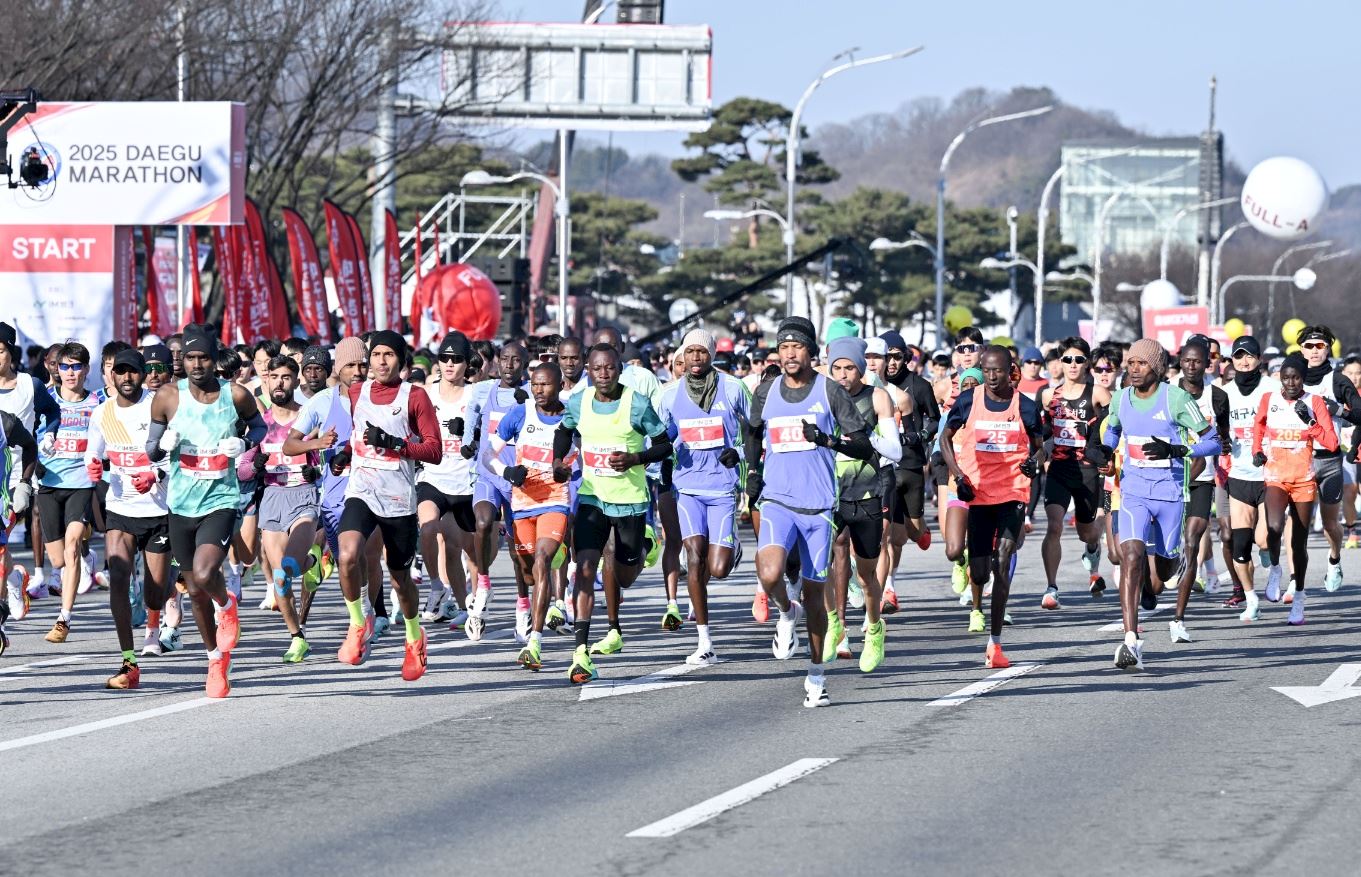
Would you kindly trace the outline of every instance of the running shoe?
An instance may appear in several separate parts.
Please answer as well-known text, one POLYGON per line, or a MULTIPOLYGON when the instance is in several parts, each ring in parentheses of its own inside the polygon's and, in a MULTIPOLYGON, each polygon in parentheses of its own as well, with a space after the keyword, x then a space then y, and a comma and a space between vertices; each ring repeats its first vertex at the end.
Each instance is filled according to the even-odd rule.
POLYGON ((221 657, 216 659, 210 659, 205 686, 205 693, 208 698, 224 698, 229 695, 231 688, 229 678, 231 655, 224 651, 221 657))
POLYGON ((1012 618, 1009 612, 1004 611, 1003 620, 1003 624, 1010 627, 1013 623, 1012 618))
POLYGON ((46 642, 57 644, 61 644, 66 642, 68 638, 70 630, 70 623, 59 618, 45 637, 46 642))
POLYGON ((371 637, 371 641, 375 642, 383 637, 392 629, 393 623, 388 615, 378 615, 374 618, 373 627, 373 631, 371 637))
MULTIPOLYGON (((258 611, 278 611, 278 607, 276 601, 274 592, 272 588, 268 588, 264 597, 257 606, 258 611)), ((228 588, 229 593, 235 598, 235 592, 228 588)))
POLYGON ((1325 588, 1327 592, 1331 593, 1335 592, 1341 588, 1343 584, 1343 572, 1340 560, 1335 563, 1329 559, 1327 566, 1327 571, 1325 579, 1325 588))
POLYGON ((674 602, 670 602, 661 620, 661 626, 663 630, 670 631, 676 631, 680 630, 683 624, 683 617, 680 612, 678 604, 674 602))
POLYGON ((140 680, 140 671, 137 664, 125 658, 122 662, 119 671, 106 681, 106 689, 119 690, 138 689, 140 680))
POLYGON ((1258 548, 1258 567, 1267 568, 1271 566, 1269 549, 1264 548, 1258 548))
POLYGON ((615 628, 610 628, 605 637, 590 646, 590 654, 608 655, 622 652, 624 645, 624 641, 619 630, 615 628))
POLYGON ((989 577, 983 586, 982 597, 986 599, 991 597, 994 583, 994 579, 992 575, 989 575, 989 577))
POLYGON ((444 609, 446 602, 452 600, 452 590, 445 587, 442 591, 432 592, 428 595, 427 602, 421 613, 421 622, 430 623, 445 620, 444 609))
POLYGON ((769 620, 769 603, 767 594, 762 586, 758 583, 756 592, 753 598, 752 607, 752 614, 755 621, 760 624, 766 624, 769 620))
POLYGON ((143 645, 140 654, 143 656, 158 656, 163 654, 166 650, 161 642, 158 630, 148 629, 145 633, 143 645))
POLYGON ((1101 555, 1101 547, 1098 542, 1097 548, 1093 550, 1089 551, 1084 550, 1081 556, 1081 560, 1084 568, 1090 575, 1096 573, 1098 569, 1101 555))
POLYGON ((1192 585, 1194 591, 1198 593, 1205 593, 1207 589, 1207 580, 1202 576, 1197 576, 1192 585))
POLYGON ((707 650, 700 648, 685 658, 685 664, 693 666, 710 666, 718 662, 715 652, 711 649, 707 650))
POLYGON ((88 592, 95 584, 94 572, 97 564, 96 552, 91 547, 83 557, 78 582, 77 593, 82 595, 88 592))
POLYGON ((958 595, 964 594, 969 589, 969 577, 967 565, 956 562, 951 565, 951 587, 953 592, 958 595))
POLYGON ((291 638, 290 646, 283 656, 283 663, 295 664, 303 662, 310 653, 310 646, 304 637, 298 635, 291 638))
POLYGON ((3 656, 10 645, 10 641, 3 629, 3 622, 0 622, 0 656, 3 656))
POLYGON ((337 657, 340 662, 356 666, 362 665, 370 655, 374 636, 374 614, 366 614, 363 625, 349 624, 345 639, 337 653, 337 657))
POLYGON ((1210 595, 1217 594, 1221 589, 1221 585, 1232 581, 1232 575, 1226 572, 1219 575, 1207 578, 1205 582, 1205 594, 1210 595))
POLYGON ((734 534, 733 559, 730 569, 730 574, 737 569, 741 562, 743 557, 743 549, 741 540, 734 534))
POLYGON ((1354 533, 1347 536, 1347 538, 1344 544, 1344 548, 1349 549, 1355 549, 1361 546, 1361 537, 1354 533))
MULTIPOLYGON (((46 585, 46 575, 43 567, 37 566, 28 581, 26 590, 31 600, 38 600, 43 598, 49 596, 49 590, 46 585)), ((16 569, 22 569, 16 565, 16 569)))
POLYGON ((1135 671, 1144 669, 1142 658, 1142 650, 1143 640, 1137 640, 1133 646, 1129 645, 1122 641, 1115 652, 1114 662, 1117 669, 1135 671))
POLYGON ((1293 579, 1288 582, 1286 587, 1282 592, 1282 598, 1281 602, 1286 605, 1291 605, 1294 599, 1294 584, 1293 579))
POLYGON ((1288 624, 1295 626, 1303 625, 1305 621, 1305 600, 1306 594, 1303 590, 1295 591, 1295 598, 1292 604, 1288 617, 1288 624))
POLYGON ((969 633, 984 633, 986 629, 986 623, 984 615, 980 610, 975 609, 970 611, 969 616, 968 628, 967 629, 969 633))
MULTIPOLYGON (((240 594, 242 586, 242 576, 240 571, 233 568, 230 562, 224 574, 224 582, 228 591, 234 594, 240 594)), ((261 609, 268 608, 262 605, 261 609)))
POLYGON ((531 628, 531 614, 529 609, 517 609, 515 621, 515 639, 517 643, 524 644, 528 642, 531 628))
POLYGON ((805 698, 803 704, 805 708, 813 708, 829 706, 830 701, 824 676, 816 680, 806 676, 804 682, 805 698))
POLYGON ((402 678, 407 682, 419 680, 425 673, 427 668, 427 643, 425 631, 421 629, 416 640, 409 640, 405 642, 402 670, 402 678))
POLYGON ((776 631, 772 641, 772 650, 774 657, 778 660, 786 660, 798 653, 801 645, 797 627, 804 614, 801 604, 792 600, 789 613, 781 613, 777 616, 776 625, 776 631))
POLYGON ((882 615, 891 615, 897 613, 899 610, 898 598, 894 589, 890 586, 886 586, 883 593, 880 610, 882 615))
POLYGON ((589 655, 586 645, 578 645, 574 651, 572 664, 569 668, 569 682, 578 685, 588 683, 598 678, 598 673, 589 655))
POLYGON ((485 629, 485 623, 483 618, 479 615, 474 614, 470 612, 466 620, 463 629, 469 641, 478 642, 482 640, 485 629))
POLYGON ((859 669, 864 673, 871 673, 882 664, 885 656, 885 624, 882 617, 866 631, 861 655, 859 661, 859 669))
POLYGON ((1092 597, 1096 599, 1103 598, 1107 585, 1105 578, 1094 573, 1090 578, 1089 585, 1089 592, 1092 597))
POLYGON ((864 608, 865 602, 865 595, 858 582, 853 578, 848 584, 848 602, 850 607, 858 610, 864 608))
POLYGON ((1041 603, 1042 608, 1049 610, 1056 610, 1060 608, 1059 592, 1057 586, 1049 586, 1042 598, 1041 603))
POLYGON ((302 582, 307 592, 315 593, 327 576, 325 568, 323 549, 321 545, 314 545, 309 551, 311 563, 308 569, 303 575, 302 582))
POLYGON ((1141 593, 1140 604, 1144 610, 1150 612, 1157 608, 1158 604, 1158 599, 1156 594, 1152 590, 1151 585, 1146 581, 1144 587, 1141 593))
POLYGON ((28 615, 31 604, 31 597, 27 590, 29 582, 28 574, 25 568, 21 566, 15 566, 7 578, 7 601, 10 615, 15 621, 22 620, 28 615))
POLYGON ((387 615, 390 626, 396 626, 405 622, 397 592, 395 588, 389 591, 388 600, 388 604, 391 608, 387 615))
POLYGON ((1254 592, 1245 592, 1243 602, 1244 608, 1238 618, 1244 623, 1250 623, 1260 619, 1260 614, 1259 599, 1254 592))
POLYGON ((1230 597, 1222 603, 1223 608, 1238 609, 1245 601, 1245 592, 1241 586, 1236 585, 1230 597))
POLYGON ((1270 568, 1265 593, 1265 597, 1267 601, 1272 603, 1279 602, 1282 596, 1280 585, 1283 577, 1283 567, 1279 565, 1270 568))
POLYGON ((557 601, 548 607, 545 623, 549 630, 561 634, 567 632, 565 628, 569 628, 564 609, 561 605, 561 601, 557 601))
POLYGON ((453 615, 449 625, 449 630, 455 632, 463 631, 467 623, 469 617, 466 610, 458 609, 453 615))
POLYGON ((663 551, 663 539, 658 536, 651 524, 645 524, 645 541, 648 547, 644 560, 644 564, 647 569, 655 566, 663 551))
POLYGON ((854 656, 849 644, 848 638, 844 633, 837 645, 836 653, 838 658, 845 659, 849 659, 854 656))
POLYGON ((180 631, 178 627, 171 627, 163 625, 160 629, 158 638, 163 652, 167 653, 179 651, 183 648, 180 631))
POLYGON ((839 645, 845 636, 845 627, 839 612, 833 610, 827 612, 827 621, 822 654, 822 664, 831 665, 839 655, 839 645))
POLYGON ((1189 643, 1192 641, 1190 636, 1183 621, 1175 620, 1169 621, 1169 633, 1172 644, 1185 643, 1189 643))
POLYGON ((229 597, 228 605, 217 613, 216 635, 218 648, 224 652, 229 652, 234 650, 239 640, 240 629, 239 625, 238 604, 235 597, 229 597))
POLYGON ((932 534, 929 528, 922 531, 916 541, 916 544, 920 550, 925 551, 930 548, 932 541, 932 534))
POLYGON ((541 651, 541 641, 530 639, 517 655, 517 664, 524 669, 536 672, 542 668, 541 651))
POLYGON ((1004 669, 1010 667, 1010 662, 1004 653, 1000 643, 990 642, 985 649, 985 668, 994 669, 1004 669))

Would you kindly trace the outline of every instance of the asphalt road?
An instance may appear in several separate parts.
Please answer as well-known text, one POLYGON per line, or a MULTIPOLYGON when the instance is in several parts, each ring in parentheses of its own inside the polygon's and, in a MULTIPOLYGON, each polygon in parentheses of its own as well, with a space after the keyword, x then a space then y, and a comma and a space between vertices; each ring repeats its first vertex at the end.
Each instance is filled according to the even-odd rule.
MULTIPOLYGON (((1188 621, 1195 643, 1171 646, 1164 611, 1147 621, 1146 673, 1113 670, 1118 603, 1071 588, 1060 611, 1042 611, 1038 538, 1023 548, 1006 646, 1014 668, 1001 675, 983 668, 984 637, 966 634, 966 615, 951 593, 942 549, 907 553, 899 579, 904 611, 889 619, 888 660, 869 677, 844 660, 829 671, 831 709, 802 708, 803 659, 777 663, 769 653, 772 626, 751 620, 752 558, 714 591, 716 647, 724 664, 684 673, 694 628, 665 634, 658 575, 649 570, 626 598, 625 652, 598 660, 603 679, 584 691, 566 683, 571 638, 545 635, 545 671, 533 675, 516 667, 509 563, 499 559, 489 639, 479 644, 432 626, 429 673, 413 685, 400 679, 401 640, 390 635, 361 669, 334 662, 345 618, 334 583, 327 584, 309 629, 314 655, 299 667, 278 662, 287 640, 277 615, 245 609, 229 700, 201 699, 205 659, 187 625, 184 652, 142 660, 142 689, 120 694, 101 688, 118 659, 103 592, 80 601, 71 639, 61 647, 43 642, 58 601, 40 601, 27 621, 9 624, 12 648, 0 661, 1 874, 212 872, 223 875, 392 873, 737 874, 1355 874, 1361 845, 1349 819, 1361 806, 1360 699, 1344 698, 1307 708, 1272 686, 1319 686, 1345 663, 1361 664, 1356 638, 1361 586, 1324 594, 1322 541, 1314 537, 1307 625, 1288 627, 1285 607, 1264 603, 1261 622, 1245 626, 1215 598, 1195 597, 1188 621)), ((1082 580, 1076 542, 1068 538, 1065 568, 1082 580)), ((1361 579, 1358 552, 1343 556, 1354 583, 1361 579)))

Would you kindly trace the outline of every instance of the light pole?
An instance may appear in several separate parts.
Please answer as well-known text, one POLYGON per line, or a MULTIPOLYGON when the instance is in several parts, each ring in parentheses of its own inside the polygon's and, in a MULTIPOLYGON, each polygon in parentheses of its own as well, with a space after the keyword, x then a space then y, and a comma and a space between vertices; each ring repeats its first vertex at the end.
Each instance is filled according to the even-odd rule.
MULTIPOLYGON (((1093 297, 1093 310, 1092 314, 1094 338, 1102 300, 1102 275, 1104 248, 1104 233, 1110 210, 1121 197, 1141 185, 1155 181, 1151 180, 1138 184, 1132 184, 1113 193, 1103 204, 1098 213, 1096 225, 1096 236, 1094 248, 1092 291, 1093 297)), ((1156 225, 1158 217, 1155 209, 1147 199, 1141 196, 1136 200, 1150 212, 1156 225)))
POLYGON ((1270 284, 1280 281, 1287 281, 1292 283, 1294 288, 1307 291, 1313 287, 1317 280, 1317 275, 1311 268, 1305 267, 1298 270, 1291 275, 1238 275, 1228 278, 1218 290, 1218 305, 1220 313, 1219 323, 1223 323, 1223 314, 1225 310, 1225 298, 1228 288, 1237 282, 1264 282, 1270 284))
MULTIPOLYGON (((785 216, 790 229, 795 226, 795 186, 800 144, 800 121, 804 108, 815 90, 828 79, 850 69, 908 57, 922 51, 926 46, 917 46, 913 48, 851 61, 828 68, 809 84, 796 104, 791 117, 785 144, 786 158, 787 199, 785 216)), ((786 315, 792 314, 793 288, 793 271, 786 274, 786 315)), ((786 265, 794 262, 794 241, 791 233, 786 240, 786 265)))
POLYGON ((954 152, 968 135, 978 129, 996 124, 1042 115, 1052 110, 1052 104, 1028 110, 986 118, 969 124, 951 141, 942 157, 939 167, 937 185, 937 235, 935 253, 935 309, 936 333, 939 339, 943 325, 944 307, 944 272, 945 240, 944 221, 946 178, 949 162, 954 152))
POLYGON ((461 180, 462 187, 512 183, 524 179, 532 179, 547 187, 554 193, 555 201, 554 213, 557 224, 559 275, 559 305, 558 335, 567 336, 568 262, 568 226, 570 206, 564 190, 550 178, 541 174, 525 171, 508 176, 494 176, 483 169, 468 171, 461 180))
MULTIPOLYGON (((1166 280, 1168 271, 1171 238, 1179 221, 1191 212, 1208 209, 1236 202, 1236 198, 1222 198, 1182 208, 1175 213, 1164 230, 1160 250, 1160 279, 1166 280)), ((1273 274, 1278 273, 1273 270, 1273 274)))
MULTIPOLYGON (((1270 274, 1275 275, 1281 275, 1282 267, 1289 256, 1297 252, 1326 248, 1332 245, 1333 241, 1328 240, 1300 244, 1287 248, 1274 262, 1270 274)), ((1273 324, 1275 283, 1269 284, 1268 295, 1267 325, 1269 328, 1273 324)), ((1308 264, 1312 265, 1314 260, 1311 260, 1308 264)))
MULTIPOLYGON (((1037 313, 1042 306, 1042 275, 1037 264, 1021 257, 1015 253, 1013 240, 1013 250, 1009 258, 1004 260, 991 257, 984 258, 979 263, 979 267, 984 269, 1012 271, 1012 277, 1014 281, 1014 269, 1018 267, 1026 267, 1032 272, 1034 288, 1034 300, 1037 313)), ((1037 336, 1033 342, 1035 346, 1039 346, 1041 339, 1037 336)))
POLYGON ((930 242, 918 236, 916 232, 911 232, 912 236, 909 240, 900 242, 881 237, 874 239, 869 246, 870 251, 890 251, 907 248, 917 247, 925 249, 934 256, 935 248, 930 242))
MULTIPOLYGON (((1214 246, 1211 264, 1210 292, 1213 294, 1220 289, 1219 283, 1222 249, 1225 244, 1238 231, 1249 226, 1248 222, 1244 220, 1232 226, 1224 232, 1214 246)), ((1217 301, 1198 302, 1199 305, 1210 307, 1211 324, 1223 323, 1217 312, 1217 301)), ((1268 275, 1256 275, 1259 277, 1268 275)), ((1273 270, 1273 275, 1277 273, 1273 270)))

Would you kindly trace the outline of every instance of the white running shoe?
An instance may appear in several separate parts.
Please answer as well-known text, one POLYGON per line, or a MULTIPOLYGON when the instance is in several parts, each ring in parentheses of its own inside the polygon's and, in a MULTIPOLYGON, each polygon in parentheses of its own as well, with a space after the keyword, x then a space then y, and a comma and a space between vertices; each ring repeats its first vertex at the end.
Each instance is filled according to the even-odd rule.
POLYGON ((389 624, 394 627, 404 623, 404 617, 396 589, 392 589, 389 593, 388 598, 388 604, 391 608, 388 616, 389 624))
POLYGON ((801 585, 797 583, 793 584, 786 582, 786 595, 788 600, 792 602, 798 602, 802 599, 801 585))
POLYGON ((373 630, 370 643, 375 642, 387 633, 391 629, 392 624, 388 616, 377 615, 374 620, 373 630))
POLYGON ((93 563, 90 561, 93 556, 93 550, 82 559, 78 578, 77 591, 78 595, 83 595, 89 592, 93 587, 95 583, 93 573, 93 563))
POLYGON ((1270 568, 1266 587, 1265 596, 1268 602, 1279 602, 1281 598, 1281 590, 1280 586, 1283 575, 1283 567, 1279 565, 1270 568))
POLYGON ((692 666, 710 666, 718 662, 715 652, 711 650, 702 650, 698 649, 686 658, 685 663, 692 666))
POLYGON ((1294 597, 1289 613, 1288 620, 1288 624, 1295 626, 1303 625, 1305 620, 1305 603, 1306 591, 1300 590, 1295 592, 1294 597))
POLYGON ((265 596, 256 608, 261 611, 273 611, 276 607, 274 589, 272 587, 267 588, 265 596))
POLYGON ((858 582, 853 579, 848 583, 848 602, 850 607, 858 610, 864 608, 865 604, 865 595, 858 582))
POLYGON ((478 588, 475 592, 473 600, 469 610, 469 615, 480 616, 484 614, 492 596, 492 592, 490 588, 478 588))
POLYGON ((1046 589, 1046 591, 1042 598, 1041 603, 1042 608, 1049 610, 1056 610, 1060 608, 1060 604, 1059 595, 1057 587, 1051 586, 1046 589))
POLYGON ((178 651, 183 648, 180 631, 178 627, 174 627, 162 626, 159 632, 159 639, 163 652, 169 653, 178 651))
POLYGON ((21 566, 16 566, 11 570, 7 580, 7 601, 11 619, 16 621, 23 620, 28 614, 30 603, 30 599, 25 589, 27 582, 27 571, 21 566))
POLYGON ((1250 623, 1260 619, 1260 612, 1259 599, 1254 591, 1246 591, 1244 595, 1244 608, 1238 618, 1244 623, 1250 623))
POLYGON ((1116 668, 1129 671, 1143 670, 1142 653, 1143 640, 1137 640, 1133 646, 1129 645, 1122 641, 1115 652, 1114 661, 1116 668))
POLYGON ((27 587, 27 591, 31 600, 41 599, 49 595, 46 583, 46 573, 43 566, 39 565, 35 567, 27 587))
POLYGON ((800 648, 800 638, 798 632, 798 625, 802 618, 803 612, 801 604, 792 600, 789 614, 780 613, 777 617, 775 634, 772 643, 772 650, 774 657, 778 660, 786 660, 797 654, 800 648))
POLYGON ((1175 644, 1180 643, 1190 643, 1191 639, 1183 621, 1173 620, 1169 622, 1169 630, 1171 642, 1175 644))
POLYGON ((805 698, 803 705, 807 708, 816 708, 830 705, 825 676, 817 680, 806 676, 804 682, 805 698))
POLYGON ((1101 554, 1101 547, 1099 543, 1095 550, 1090 552, 1084 551, 1081 558, 1084 568, 1089 575, 1095 574, 1099 566, 1101 554))
POLYGON ((160 640, 159 631, 155 630, 147 630, 145 634, 144 641, 140 654, 143 656, 158 656, 166 652, 160 640))
POLYGON ((522 644, 526 644, 529 638, 531 623, 531 615, 529 610, 524 610, 516 609, 515 634, 516 643, 522 644))
POLYGON ((458 631, 463 629, 467 622, 468 614, 466 610, 456 610, 451 618, 449 628, 452 631, 458 631))
POLYGON ((1329 560, 1327 566, 1327 571, 1324 584, 1327 592, 1335 592, 1341 588, 1343 584, 1343 573, 1340 561, 1336 563, 1329 560))
POLYGON ((485 627, 483 616, 470 613, 467 616, 463 629, 468 639, 473 642, 478 642, 482 640, 485 627))
POLYGON ((743 549, 741 539, 734 537, 734 555, 732 565, 729 574, 737 569, 741 562, 743 557, 743 549))
POLYGON ((446 620, 445 609, 448 602, 452 601, 452 590, 445 587, 441 592, 431 592, 428 596, 426 605, 421 614, 421 621, 428 623, 446 620))

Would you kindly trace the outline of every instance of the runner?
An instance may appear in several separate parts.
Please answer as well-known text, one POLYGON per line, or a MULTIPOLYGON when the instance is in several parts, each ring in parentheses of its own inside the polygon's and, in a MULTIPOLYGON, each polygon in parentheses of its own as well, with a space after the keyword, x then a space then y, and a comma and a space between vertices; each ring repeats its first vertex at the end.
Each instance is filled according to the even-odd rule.
POLYGON ((96 407, 91 417, 84 460, 91 481, 100 481, 108 471, 108 490, 105 500, 105 547, 109 565, 110 609, 123 658, 119 669, 106 683, 106 688, 118 690, 138 689, 140 675, 133 633, 133 610, 130 587, 139 552, 144 560, 142 596, 146 609, 146 628, 141 653, 144 657, 162 654, 161 614, 172 587, 166 489, 167 463, 151 464, 147 451, 154 392, 145 388, 146 358, 135 350, 117 353, 112 368, 115 396, 96 407))
MULTIPOLYGON (((59 405, 42 378, 19 372, 20 351, 16 343, 18 334, 11 324, 0 322, 0 410, 16 417, 27 432, 38 442, 45 433, 54 432, 60 427, 61 413, 59 405)), ((60 591, 60 582, 49 591, 45 569, 46 561, 40 536, 38 512, 31 501, 28 505, 28 535, 34 558, 34 566, 27 587, 30 600, 36 600, 60 591)), ((10 496, 15 497, 22 469, 18 445, 10 444, 10 463, 8 470, 10 496)), ((44 374, 59 373, 56 356, 62 345, 54 345, 44 359, 44 374), (49 372, 45 365, 49 358, 51 367, 49 372)))
MULTIPOLYGON (((954 483, 941 455, 937 452, 932 458, 932 474, 936 488, 938 517, 945 509, 942 531, 947 543, 947 556, 954 562, 951 572, 952 590, 960 594, 962 602, 968 600, 965 592, 969 586, 968 558, 965 549, 968 505, 955 494, 954 483), (953 555, 949 550, 953 544, 959 552, 953 555)), ((977 327, 969 326, 959 330, 950 360, 956 373, 936 380, 933 389, 934 395, 943 413, 947 413, 960 393, 964 373, 976 373, 978 383, 982 385, 982 373, 977 367, 984 344, 981 332, 977 327)), ((976 618, 971 615, 971 631, 981 632, 981 610, 976 618)))
POLYGON ((37 460, 37 446, 32 436, 15 415, 7 411, 0 411, 0 525, 0 564, 0 575, 6 583, 6 599, 0 602, 0 656, 10 644, 3 630, 7 619, 21 620, 27 616, 30 606, 30 596, 27 590, 28 574, 24 568, 13 564, 8 549, 8 541, 14 522, 23 517, 32 504, 33 492, 30 482, 37 460), (18 467, 20 477, 12 482, 10 468, 13 464, 10 449, 18 449, 20 456, 18 467))
POLYGON ((1066 514, 1071 504, 1078 536, 1085 547, 1081 561, 1089 577, 1089 591, 1094 598, 1104 594, 1105 582, 1099 573, 1102 527, 1097 519, 1101 508, 1101 479, 1096 467, 1086 459, 1085 450, 1110 404, 1111 398, 1108 390, 1094 385, 1088 369, 1092 354, 1087 341, 1079 337, 1071 337, 1059 342, 1062 382, 1057 388, 1041 390, 1038 400, 1041 410, 1047 412, 1051 443, 1044 492, 1046 527, 1041 549, 1047 584, 1041 604, 1044 609, 1060 609, 1057 579, 1061 559, 1063 530, 1066 514))
POLYGON ((687 591, 699 638, 696 650, 685 659, 687 664, 706 666, 718 661, 711 639, 707 584, 711 578, 725 579, 741 557, 740 539, 736 531, 742 436, 748 422, 751 396, 739 378, 718 373, 712 366, 716 345, 713 336, 700 328, 687 332, 680 346, 685 375, 662 389, 660 417, 675 447, 675 462, 672 476, 679 518, 678 538, 686 550, 687 591))
POLYGON ((554 477, 560 483, 567 483, 572 473, 567 461, 574 437, 580 439, 582 474, 573 529, 573 542, 577 563, 574 587, 576 648, 568 676, 572 684, 582 684, 599 676, 589 654, 614 654, 624 649, 619 617, 621 593, 637 579, 645 551, 644 536, 648 497, 645 468, 649 463, 662 461, 672 454, 671 440, 646 397, 621 383, 622 362, 615 347, 607 343, 592 346, 587 365, 593 385, 566 400, 566 411, 555 433, 553 453, 554 477), (612 535, 612 575, 603 576, 609 630, 606 636, 587 648, 594 604, 596 573, 612 535))
POLYGON ((1012 558, 1022 534, 1031 479, 1036 476, 1043 457, 1042 429, 1039 405, 1014 387, 1010 351, 990 345, 980 357, 983 385, 960 395, 950 407, 941 435, 940 451, 955 484, 955 495, 967 505, 967 546, 973 611, 980 616, 985 582, 992 580, 990 635, 985 651, 985 668, 1004 668, 1011 666, 1000 645, 1011 581, 1012 558), (957 447, 954 438, 959 433, 962 437, 957 447))
POLYGON ((219 379, 214 372, 216 341, 204 327, 190 324, 183 333, 185 380, 162 387, 153 399, 146 450, 150 462, 157 463, 169 456, 167 499, 171 548, 191 597, 193 611, 209 660, 205 694, 217 699, 230 693, 230 654, 239 639, 238 601, 226 588, 221 569, 236 523, 239 492, 235 460, 265 437, 266 427, 252 396, 246 389, 219 379), (240 438, 240 425, 245 424, 245 438, 240 438))
POLYGON ((1124 638, 1114 654, 1117 669, 1142 670, 1143 640, 1138 637, 1138 612, 1146 588, 1156 594, 1178 571, 1187 479, 1186 456, 1213 456, 1221 451, 1219 439, 1187 391, 1162 383, 1168 364, 1167 352, 1151 338, 1134 342, 1125 358, 1127 385, 1116 394, 1102 432, 1101 445, 1088 448, 1087 455, 1108 475, 1113 475, 1114 448, 1124 440, 1120 463, 1120 504, 1114 529, 1118 535, 1122 569, 1121 600, 1124 638), (1157 580, 1150 585, 1150 561, 1156 568, 1157 580), (1184 442, 1194 439, 1196 444, 1188 447, 1184 442))
POLYGON ((317 346, 309 346, 301 355, 301 381, 296 394, 299 405, 303 405, 314 396, 326 390, 333 370, 331 358, 325 347, 317 346))
POLYGON ((840 385, 813 371, 813 358, 818 351, 814 326, 805 318, 789 317, 781 322, 776 333, 777 350, 782 364, 782 376, 759 386, 753 400, 745 452, 748 465, 747 492, 753 508, 760 512, 757 571, 761 586, 780 609, 771 651, 778 660, 787 660, 799 651, 798 620, 805 615, 810 644, 810 659, 804 684, 804 707, 826 706, 830 703, 822 661, 827 625, 824 590, 830 559, 833 511, 837 505, 836 453, 867 462, 875 456, 861 412, 840 385), (785 585, 786 561, 796 547, 800 564, 803 602, 790 599, 785 585))
MULTIPOLYGON (((1340 368, 1335 370, 1329 358, 1335 336, 1329 327, 1318 325, 1302 329, 1297 341, 1305 361, 1304 392, 1324 397, 1335 435, 1348 424, 1361 424, 1361 395, 1340 368)), ((1316 439, 1313 451, 1313 467, 1318 487, 1318 502, 1324 533, 1328 541, 1329 553, 1324 585, 1327 591, 1334 592, 1343 586, 1343 576, 1340 554, 1344 539, 1340 513, 1344 482, 1342 452, 1336 447, 1329 449, 1316 439)), ((1303 589, 1303 582, 1296 573, 1296 586, 1303 589)))
MULTIPOLYGON (((1224 388, 1228 403, 1231 444, 1227 489, 1229 500, 1232 560, 1235 574, 1233 595, 1223 605, 1238 609, 1246 600, 1246 591, 1252 588, 1254 573, 1252 559, 1252 549, 1254 541, 1264 557, 1266 546, 1266 518, 1258 512, 1265 504, 1264 470, 1253 461, 1252 437, 1255 421, 1262 399, 1280 388, 1275 379, 1265 377, 1261 369, 1261 346, 1253 336, 1242 336, 1233 342, 1230 355, 1235 377, 1224 388)), ((1275 580, 1277 593, 1282 570, 1277 566, 1269 571, 1269 580, 1275 580)))
MULTIPOLYGON (((1305 586, 1308 560, 1307 543, 1314 502, 1320 496, 1315 447, 1334 452, 1338 449, 1338 440, 1326 397, 1304 391, 1309 364, 1299 353, 1286 356, 1280 370, 1280 388, 1262 397, 1254 424, 1253 435, 1253 462, 1264 469, 1268 551, 1273 567, 1279 567, 1280 549, 1287 511, 1291 520, 1291 555, 1294 596, 1288 618, 1289 625, 1304 624, 1305 586)), ((1260 618, 1258 598, 1245 584, 1246 607, 1240 618, 1247 623, 1260 618)), ((1274 592, 1278 577, 1268 583, 1268 600, 1280 596, 1274 592)))

